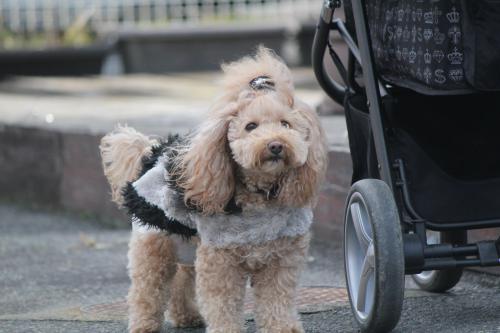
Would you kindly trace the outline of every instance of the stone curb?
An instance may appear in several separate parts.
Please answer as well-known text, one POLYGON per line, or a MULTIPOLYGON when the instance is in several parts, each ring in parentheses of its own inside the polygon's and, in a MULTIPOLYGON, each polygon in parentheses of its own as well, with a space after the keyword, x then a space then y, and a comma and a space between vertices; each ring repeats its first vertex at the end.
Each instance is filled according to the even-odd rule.
MULTIPOLYGON (((19 203, 29 206, 40 206, 46 208, 62 210, 94 218, 106 225, 128 227, 128 218, 110 201, 110 190, 102 171, 98 147, 102 134, 86 134, 12 125, 0 125, 0 175, 0 200, 19 203)), ((351 163, 349 153, 343 148, 331 148, 329 154, 330 162, 326 181, 323 187, 316 212, 315 229, 317 234, 331 237, 333 232, 338 232, 343 213, 343 205, 349 185, 351 163)))
POLYGON ((126 216, 118 210, 110 200, 109 189, 101 168, 98 147, 101 135, 91 134, 79 134, 55 131, 31 127, 4 125, 0 127, 0 184, 0 199, 11 202, 17 202, 29 206, 39 206, 51 209, 59 209, 95 218, 109 225, 126 225, 126 216))

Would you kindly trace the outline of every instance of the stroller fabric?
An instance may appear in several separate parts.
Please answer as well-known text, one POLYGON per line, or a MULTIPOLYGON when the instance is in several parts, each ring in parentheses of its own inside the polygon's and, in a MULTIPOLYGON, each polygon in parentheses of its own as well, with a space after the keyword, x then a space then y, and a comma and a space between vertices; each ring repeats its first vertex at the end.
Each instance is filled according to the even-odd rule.
MULTIPOLYGON (((378 72, 384 80, 395 85, 408 88, 426 94, 456 94, 479 90, 500 90, 500 16, 500 1, 477 0, 471 1, 461 0, 366 0, 366 8, 373 50, 378 72)), ((352 11, 349 2, 345 2, 348 25, 352 27, 352 11)))
MULTIPOLYGON (((478 108, 478 105, 500 105, 500 95, 496 93, 469 94, 458 96, 426 96, 407 89, 400 89, 394 93, 394 97, 386 96, 383 101, 388 131, 386 144, 391 162, 402 158, 405 167, 409 191, 414 209, 426 220, 444 224, 461 221, 496 219, 500 214, 500 206, 497 201, 500 196, 500 154, 495 153, 500 145, 500 133, 498 129, 500 114, 488 108, 478 108), (470 114, 474 109, 474 117, 470 114)), ((378 165, 365 97, 360 95, 346 96, 345 106, 350 148, 353 165, 353 183, 361 179, 370 178, 379 178, 378 165)), ((404 212, 404 204, 401 197, 396 196, 397 203, 404 212)))

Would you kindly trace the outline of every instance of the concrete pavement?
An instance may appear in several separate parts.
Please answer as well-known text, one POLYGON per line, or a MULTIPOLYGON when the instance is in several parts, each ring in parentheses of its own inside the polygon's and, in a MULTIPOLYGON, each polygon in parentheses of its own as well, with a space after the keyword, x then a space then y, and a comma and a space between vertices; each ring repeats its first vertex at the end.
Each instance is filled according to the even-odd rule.
MULTIPOLYGON (((0 261, 2 269, 0 275, 0 332, 42 332, 124 332, 126 315, 125 297, 129 282, 126 272, 126 256, 129 231, 121 229, 108 229, 98 223, 73 216, 52 212, 34 211, 12 206, 0 205, 0 261)), ((334 269, 341 264, 331 258, 339 258, 339 242, 315 242, 310 253, 307 272, 302 276, 301 283, 304 297, 314 296, 327 301, 321 302, 314 300, 302 302, 301 310, 305 312, 325 311, 332 308, 332 304, 345 303, 345 293, 341 271, 334 269), (321 293, 314 293, 315 290, 326 290, 320 287, 328 287, 335 292, 322 298, 321 293)), ((200 332, 203 330, 179 330, 179 332, 200 332)), ((251 307, 251 300, 247 300, 247 306, 251 307)))
MULTIPOLYGON (((26 209, 14 206, 0 205, 0 329, 1 333, 21 332, 25 333, 38 332, 48 333, 71 332, 124 332, 126 328, 126 307, 124 301, 129 282, 126 272, 126 251, 129 231, 121 229, 109 229, 93 221, 59 213, 26 209)), ((420 291, 408 280, 403 316, 396 332, 500 332, 500 280, 489 275, 481 273, 467 272, 461 282, 449 294, 435 295, 420 291)), ((345 295, 341 246, 338 236, 326 242, 317 237, 313 242, 307 267, 301 278, 302 291, 299 301, 306 332, 314 333, 357 332, 345 295), (315 290, 324 290, 323 296, 316 292, 316 301, 313 296, 315 290)), ((167 332, 203 333, 203 329, 175 330, 167 325, 167 332)), ((254 322, 250 320, 246 323, 248 333, 255 332, 254 322)), ((247 311, 247 318, 251 319, 251 311, 247 311)))

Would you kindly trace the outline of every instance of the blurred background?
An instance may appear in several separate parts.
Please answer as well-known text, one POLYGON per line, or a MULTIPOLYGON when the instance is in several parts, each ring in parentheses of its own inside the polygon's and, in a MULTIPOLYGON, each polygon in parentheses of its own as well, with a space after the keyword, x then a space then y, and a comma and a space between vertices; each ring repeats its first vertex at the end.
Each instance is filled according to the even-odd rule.
POLYGON ((0 4, 1 28, 0 34, 2 74, 32 74, 55 75, 98 74, 112 75, 142 72, 157 73, 216 69, 221 60, 231 60, 248 52, 258 43, 264 43, 285 57, 290 63, 306 65, 310 63, 310 41, 313 35, 315 19, 319 14, 320 2, 313 0, 1 0, 0 4))

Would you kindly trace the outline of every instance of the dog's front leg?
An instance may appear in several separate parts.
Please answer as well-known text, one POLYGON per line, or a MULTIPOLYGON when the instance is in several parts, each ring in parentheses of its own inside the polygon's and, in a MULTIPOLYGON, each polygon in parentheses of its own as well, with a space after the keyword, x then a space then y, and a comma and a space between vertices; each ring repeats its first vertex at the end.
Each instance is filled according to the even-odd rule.
POLYGON ((309 236, 305 235, 294 239, 282 240, 284 247, 277 257, 270 262, 261 270, 256 273, 252 276, 252 282, 255 298, 255 315, 256 323, 260 333, 300 333, 304 332, 295 304, 295 300, 300 272, 305 260, 309 242, 309 236))
POLYGON ((222 249, 217 249, 201 245, 198 249, 196 261, 195 265, 196 269, 196 284, 197 298, 201 313, 205 320, 207 327, 207 333, 240 333, 242 329, 242 324, 243 304, 247 278, 243 271, 238 267, 231 255, 222 249))
POLYGON ((195 272, 194 267, 190 265, 178 264, 177 271, 171 285, 171 292, 168 309, 170 320, 174 327, 195 327, 200 326, 204 323, 198 311, 195 299, 195 272))
POLYGON ((294 304, 297 284, 298 273, 298 269, 294 267, 281 267, 277 264, 261 271, 252 277, 256 306, 255 309, 255 315, 256 323, 260 333, 302 333, 303 329, 299 319, 297 311, 294 304))
POLYGON ((129 321, 129 332, 134 333, 145 333, 160 332, 162 328, 166 306, 169 295, 169 285, 176 272, 176 251, 174 243, 165 233, 159 232, 148 232, 142 233, 134 231, 129 244, 129 272, 132 283, 128 293, 129 321))

